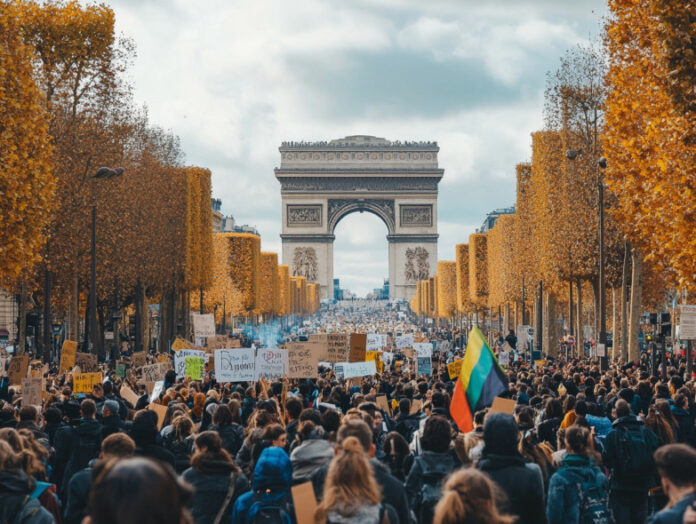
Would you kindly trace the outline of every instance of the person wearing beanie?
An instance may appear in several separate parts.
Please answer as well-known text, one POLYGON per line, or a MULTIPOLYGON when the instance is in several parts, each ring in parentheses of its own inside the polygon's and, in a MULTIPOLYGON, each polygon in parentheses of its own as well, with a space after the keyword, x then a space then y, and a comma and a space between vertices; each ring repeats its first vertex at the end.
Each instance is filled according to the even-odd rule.
POLYGON ((112 434, 124 431, 124 424, 119 415, 119 404, 114 400, 106 400, 103 405, 101 413, 102 419, 101 421, 102 425, 102 439, 103 439, 112 434))
POLYGON ((157 427, 157 415, 154 411, 146 410, 138 413, 135 418, 130 429, 130 435, 136 444, 135 455, 155 459, 170 465, 173 468, 175 468, 175 456, 161 444, 157 427))
POLYGON ((526 462, 518 451, 519 429, 513 416, 502 413, 492 413, 486 419, 483 432, 484 447, 476 468, 487 474, 506 495, 506 501, 500 504, 499 512, 518 516, 518 524, 537 524, 546 522, 543 479, 538 465, 526 462))

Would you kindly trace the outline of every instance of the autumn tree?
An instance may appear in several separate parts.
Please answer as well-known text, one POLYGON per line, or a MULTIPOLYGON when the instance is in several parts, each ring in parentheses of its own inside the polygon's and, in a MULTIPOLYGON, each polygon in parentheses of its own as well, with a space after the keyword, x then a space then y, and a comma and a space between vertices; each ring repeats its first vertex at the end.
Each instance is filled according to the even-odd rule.
POLYGON ((437 266, 437 279, 438 313, 441 318, 451 318, 455 315, 457 303, 456 296, 456 262, 450 261, 438 261, 437 266))

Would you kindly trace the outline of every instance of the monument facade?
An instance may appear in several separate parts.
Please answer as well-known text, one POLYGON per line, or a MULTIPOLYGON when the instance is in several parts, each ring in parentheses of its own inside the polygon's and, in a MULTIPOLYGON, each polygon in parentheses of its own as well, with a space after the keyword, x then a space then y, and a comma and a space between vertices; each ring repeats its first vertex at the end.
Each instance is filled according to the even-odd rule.
POLYGON ((417 281, 435 274, 437 262, 437 207, 438 185, 444 173, 438 166, 438 145, 434 142, 394 142, 371 136, 357 135, 327 142, 283 142, 279 149, 281 156, 280 167, 275 169, 275 175, 281 185, 282 207, 282 263, 289 265, 291 274, 305 276, 311 282, 320 282, 322 298, 333 297, 333 247, 335 226, 348 214, 356 212, 370 212, 381 218, 388 228, 390 298, 410 298, 415 292, 417 281))

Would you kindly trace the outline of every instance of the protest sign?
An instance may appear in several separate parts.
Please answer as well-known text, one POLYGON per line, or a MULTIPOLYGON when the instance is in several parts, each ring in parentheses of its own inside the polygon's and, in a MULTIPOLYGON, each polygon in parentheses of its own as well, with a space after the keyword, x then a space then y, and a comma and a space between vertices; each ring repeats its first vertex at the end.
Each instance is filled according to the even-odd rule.
POLYGON ((505 366, 509 365, 510 359, 510 354, 512 353, 501 351, 500 351, 497 358, 498 362, 501 366, 505 366))
POLYGON ((22 406, 28 405, 41 406, 42 402, 43 380, 42 378, 25 378, 21 380, 22 394, 22 406))
POLYGON ((388 400, 386 396, 387 395, 378 395, 376 398, 376 404, 377 408, 386 413, 391 414, 391 411, 388 400))
POLYGON ((237 338, 230 338, 232 339, 228 339, 228 344, 225 348, 233 348, 231 349, 237 348, 241 348, 241 340, 237 338))
POLYGON ((317 503, 312 482, 307 482, 293 486, 291 489, 293 504, 297 524, 315 524, 315 514, 317 507, 317 503))
POLYGON ((418 343, 414 343, 413 348, 417 357, 430 357, 432 354, 432 344, 429 342, 422 342, 418 343))
POLYGON ((73 393, 91 393, 95 384, 102 384, 102 373, 82 373, 73 375, 73 393))
POLYGON ((311 346, 307 343, 294 343, 288 345, 287 354, 288 352, 288 378, 316 378, 318 373, 318 354, 312 351, 311 346))
POLYGON ((432 375, 432 361, 430 356, 424 357, 419 356, 416 360, 417 372, 418 375, 432 375))
POLYGON ((347 361, 348 357, 348 344, 347 335, 342 333, 332 333, 327 335, 327 355, 326 361, 331 363, 347 361))
POLYGON ((76 353, 75 361, 75 365, 79 367, 82 373, 90 373, 98 371, 98 364, 97 355, 89 353, 76 353))
POLYGON ((61 357, 60 361, 59 370, 62 373, 70 370, 75 365, 75 361, 77 349, 77 342, 69 340, 65 340, 62 346, 61 357))
POLYGON ((366 351, 379 351, 387 346, 387 334, 373 334, 367 334, 366 347, 366 351))
POLYGON ((157 415, 158 423, 157 421, 158 430, 161 430, 163 422, 166 416, 167 410, 167 406, 155 403, 151 403, 148 405, 148 409, 154 411, 157 415))
POLYGON ((350 336, 350 351, 349 362, 364 362, 366 353, 366 345, 367 335, 363 333, 352 333, 350 336))
POLYGON ((375 361, 376 367, 378 373, 383 373, 384 366, 384 362, 382 360, 382 351, 366 351, 365 361, 375 361))
POLYGON ((239 349, 220 349, 215 351, 214 358, 215 380, 220 383, 237 382, 250 382, 256 380, 255 369, 255 352, 253 348, 243 348, 239 349))
POLYGON ((181 349, 175 353, 174 360, 174 368, 177 374, 177 378, 181 378, 185 377, 186 365, 186 357, 199 357, 203 359, 206 357, 206 353, 200 350, 186 349, 181 349))
POLYGON ((159 363, 168 363, 170 362, 170 358, 168 355, 164 354, 160 354, 159 356, 158 354, 156 361, 159 363))
POLYGON ((400 335, 396 337, 396 349, 402 349, 410 347, 413 347, 414 341, 414 334, 403 334, 405 335, 400 335))
POLYGON ((288 355, 287 351, 276 348, 264 348, 257 350, 257 354, 255 364, 257 380, 264 378, 268 380, 273 380, 281 378, 287 375, 288 365, 288 355))
POLYGON ((9 380, 9 385, 21 385, 21 380, 27 377, 27 372, 29 367, 30 359, 29 355, 23 355, 21 356, 14 356, 10 361, 8 372, 9 380))
POLYGON ((513 415, 516 402, 514 399, 507 399, 499 397, 495 397, 492 404, 488 414, 498 412, 513 415))
POLYGON ((381 354, 381 359, 385 365, 390 366, 393 360, 394 353, 392 352, 383 351, 381 354))
POLYGON ((230 343, 232 341, 225 335, 215 335, 206 339, 206 345, 209 350, 223 349, 232 347, 230 343))
POLYGON ((349 363, 347 362, 335 364, 335 370, 337 378, 346 378, 344 379, 374 375, 376 372, 376 368, 375 361, 368 361, 366 362, 361 362, 349 363))
POLYGON ((418 413, 422 408, 423 404, 422 400, 418 399, 413 399, 411 405, 411 406, 409 414, 413 415, 414 414, 418 413))
POLYGON ((117 363, 115 367, 115 374, 120 378, 125 378, 126 368, 125 364, 121 363, 117 363))
POLYGON ((152 390, 150 393, 150 400, 153 401, 158 400, 160 395, 162 392, 164 388, 164 380, 162 380, 154 383, 152 390))
POLYGON ((459 376, 463 360, 459 359, 449 363, 447 366, 448 374, 450 379, 453 380, 459 376))
POLYGON ((120 390, 120 396, 125 400, 130 403, 133 408, 135 408, 139 398, 135 392, 125 383, 120 390))
POLYGON ((202 357, 191 356, 187 356, 185 359, 185 377, 194 380, 199 380, 203 379, 204 371, 204 367, 205 359, 202 357))
POLYGON ((190 343, 179 337, 177 337, 171 345, 171 349, 175 351, 179 351, 183 349, 190 349, 193 347, 190 343))
POLYGON ((197 338, 202 338, 215 336, 215 324, 214 317, 212 313, 207 314, 191 313, 193 326, 194 336, 197 338))
POLYGON ((155 382, 159 381, 163 379, 169 367, 168 363, 154 363, 156 364, 147 365, 142 367, 142 377, 143 381, 148 382, 155 382))
POLYGON ((143 366, 146 364, 146 353, 143 351, 139 352, 136 352, 132 353, 132 357, 131 357, 134 365, 138 367, 143 366))

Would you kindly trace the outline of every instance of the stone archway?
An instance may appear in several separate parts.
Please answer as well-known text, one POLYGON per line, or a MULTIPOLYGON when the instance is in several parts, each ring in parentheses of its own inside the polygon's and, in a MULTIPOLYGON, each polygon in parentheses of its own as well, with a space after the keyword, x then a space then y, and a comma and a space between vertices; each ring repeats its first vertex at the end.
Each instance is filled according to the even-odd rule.
POLYGON ((281 167, 274 169, 281 186, 283 213, 282 221, 283 263, 290 266, 291 274, 305 276, 311 281, 321 283, 322 298, 333 297, 333 245, 335 227, 342 218, 354 212, 370 212, 380 217, 388 228, 390 298, 408 299, 415 291, 417 281, 436 273, 437 255, 437 206, 438 184, 444 173, 438 166, 437 157, 439 148, 435 142, 393 142, 370 136, 358 135, 328 142, 284 142, 279 149, 281 156, 281 167))

